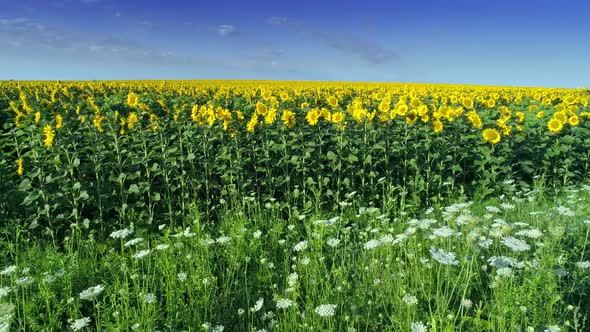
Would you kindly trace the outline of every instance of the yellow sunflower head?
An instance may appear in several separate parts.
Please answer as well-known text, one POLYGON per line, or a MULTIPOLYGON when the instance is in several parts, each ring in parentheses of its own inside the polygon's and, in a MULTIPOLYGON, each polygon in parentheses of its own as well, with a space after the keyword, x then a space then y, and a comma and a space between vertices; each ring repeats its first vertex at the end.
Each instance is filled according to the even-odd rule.
POLYGON ((488 128, 483 131, 483 136, 484 140, 493 144, 496 144, 500 142, 501 138, 501 136, 499 132, 495 129, 491 128, 488 128))
POLYGON ((562 122, 555 118, 554 118, 548 122, 548 128, 550 132, 552 132, 556 133, 561 131, 563 127, 563 123, 562 122))

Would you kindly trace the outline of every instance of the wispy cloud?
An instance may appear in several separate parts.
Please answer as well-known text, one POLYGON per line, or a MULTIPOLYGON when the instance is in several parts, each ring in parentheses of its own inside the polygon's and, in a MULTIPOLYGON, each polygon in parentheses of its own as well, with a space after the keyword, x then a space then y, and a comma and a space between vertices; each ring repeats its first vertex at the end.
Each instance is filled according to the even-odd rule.
POLYGON ((347 34, 337 33, 330 32, 311 27, 301 22, 288 17, 273 16, 266 19, 266 23, 275 26, 284 26, 292 29, 325 46, 345 53, 357 55, 369 63, 374 64, 382 64, 389 63, 399 58, 398 53, 391 49, 369 39, 347 34))
POLYGON ((216 30, 218 34, 225 37, 226 36, 232 35, 236 33, 236 29, 235 26, 231 25, 224 25, 226 24, 217 26, 216 30))
POLYGON ((71 55, 88 56, 114 60, 123 59, 139 62, 160 62, 164 61, 186 63, 186 58, 180 59, 172 50, 162 49, 133 41, 109 36, 95 36, 79 35, 74 32, 54 29, 34 20, 27 18, 0 18, 0 40, 3 44, 8 45, 14 49, 30 47, 39 50, 43 49, 54 52, 64 52, 71 55))

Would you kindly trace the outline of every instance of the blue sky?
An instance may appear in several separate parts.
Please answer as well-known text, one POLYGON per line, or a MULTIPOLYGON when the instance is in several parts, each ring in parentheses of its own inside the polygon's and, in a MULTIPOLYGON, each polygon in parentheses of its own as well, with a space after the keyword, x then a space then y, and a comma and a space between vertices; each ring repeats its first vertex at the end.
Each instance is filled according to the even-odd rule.
POLYGON ((590 2, 581 0, 505 0, 389 1, 251 0, 192 0, 0 0, 0 79, 92 80, 97 79, 260 79, 428 82, 567 87, 590 86, 590 21, 586 13, 590 10, 590 2))

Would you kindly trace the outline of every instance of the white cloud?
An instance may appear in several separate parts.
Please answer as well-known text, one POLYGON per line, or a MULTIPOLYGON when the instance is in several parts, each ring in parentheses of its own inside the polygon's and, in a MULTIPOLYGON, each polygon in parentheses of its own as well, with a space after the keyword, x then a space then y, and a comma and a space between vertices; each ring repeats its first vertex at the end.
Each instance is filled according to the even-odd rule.
POLYGON ((318 29, 291 18, 274 16, 266 19, 266 24, 277 26, 284 26, 298 32, 324 46, 330 48, 346 53, 358 56, 370 64, 383 64, 388 63, 398 58, 398 53, 386 46, 366 38, 343 33, 335 33, 318 29))
POLYGON ((4 19, 0 19, 0 25, 17 25, 30 22, 29 21, 29 19, 25 18, 2 18, 4 19))
POLYGON ((223 36, 227 36, 235 33, 236 31, 235 27, 232 25, 220 25, 217 27, 217 31, 219 35, 223 36))

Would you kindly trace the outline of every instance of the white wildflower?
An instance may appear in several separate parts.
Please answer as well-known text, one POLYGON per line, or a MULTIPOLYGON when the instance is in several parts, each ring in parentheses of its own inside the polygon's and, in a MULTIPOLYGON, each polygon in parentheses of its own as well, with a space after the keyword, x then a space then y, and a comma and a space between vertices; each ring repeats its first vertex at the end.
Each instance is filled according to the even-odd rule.
POLYGON ((393 243, 394 239, 392 235, 390 234, 384 234, 386 235, 382 235, 379 239, 379 242, 382 244, 386 244, 393 243))
POLYGON ((418 299, 414 296, 409 294, 406 294, 402 299, 407 305, 412 306, 417 304, 418 303, 418 299))
POLYGON ((558 206, 560 207, 556 207, 557 213, 563 216, 566 216, 571 217, 575 216, 575 212, 572 210, 568 208, 563 206, 558 206))
POLYGON ((254 238, 260 238, 262 234, 262 231, 258 230, 254 232, 253 235, 254 238))
POLYGON ((315 312, 322 317, 329 317, 334 316, 335 312, 336 305, 332 304, 324 304, 315 308, 315 312))
POLYGON ((441 249, 438 249, 431 247, 430 252, 433 258, 440 263, 444 265, 458 265, 459 263, 456 258, 456 253, 451 252, 447 252, 441 249))
POLYGON ((496 274, 499 276, 507 278, 511 277, 513 274, 513 270, 509 267, 501 267, 496 270, 496 274))
POLYGON ((0 275, 3 276, 9 276, 15 273, 17 268, 16 267, 15 265, 11 265, 9 266, 8 266, 1 271, 0 270, 0 275))
POLYGON ((99 295, 105 290, 104 286, 103 286, 99 284, 99 285, 94 286, 82 291, 79 295, 80 299, 85 300, 91 300, 95 298, 99 295))
POLYGON ((373 249, 377 247, 382 243, 378 240, 373 239, 366 242, 363 247, 368 250, 369 250, 373 249))
POLYGON ((114 239, 122 239, 126 238, 132 234, 133 234, 134 230, 133 229, 125 228, 120 230, 115 231, 110 234, 110 237, 114 239))
POLYGON ((453 236, 456 233, 450 227, 446 226, 443 226, 434 230, 433 231, 433 235, 436 237, 441 237, 445 238, 453 236))
POLYGON ((285 309, 290 307, 293 305, 293 301, 289 299, 279 299, 278 301, 277 299, 276 305, 277 309, 285 309))
POLYGON ((0 300, 5 297, 10 293, 12 289, 9 287, 3 287, 1 288, 0 289, 0 300))
POLYGON ((307 248, 307 241, 304 240, 296 244, 293 248, 294 251, 298 252, 303 250, 307 248))
POLYGON ((263 298, 259 298, 252 309, 253 312, 257 312, 257 311, 261 310, 262 306, 263 306, 264 300, 263 298))
POLYGON ((427 332, 427 328, 425 324, 421 322, 411 322, 410 329, 411 327, 411 332, 427 332))
POLYGON ((500 213, 501 211, 500 209, 494 206, 486 206, 485 210, 491 213, 500 213))
POLYGON ((461 306, 465 308, 466 309, 470 309, 472 307, 473 303, 470 299, 465 299, 464 297, 461 302, 461 306))
POLYGON ((531 228, 533 229, 527 229, 516 232, 514 235, 527 237, 533 239, 538 239, 542 237, 543 235, 542 231, 536 228, 531 228))
MULTIPOLYGON (((581 269, 586 269, 590 268, 590 261, 579 261, 581 262, 576 262, 576 266, 581 269)), ((0 297, 1 299, 1 295, 0 297)))
POLYGON ((288 276, 287 280, 289 287, 294 287, 297 283, 298 279, 298 275, 295 271, 288 276))
POLYGON ((181 272, 177 274, 178 279, 182 282, 186 280, 187 278, 187 274, 183 272, 181 272))
POLYGON ((135 238, 133 239, 128 241, 124 243, 124 247, 128 247, 133 246, 145 240, 142 238, 135 238))
POLYGON ((544 332, 559 332, 561 331, 561 327, 560 329, 557 325, 550 325, 552 326, 547 326, 547 329, 544 330, 544 332))
POLYGON ((133 255, 132 258, 137 259, 141 259, 147 256, 150 252, 150 250, 141 250, 133 255))
POLYGON ((336 247, 340 244, 340 240, 336 238, 331 238, 327 240, 327 245, 334 248, 335 247, 336 247))
POLYGON ((511 267, 520 268, 524 267, 524 263, 520 262, 513 258, 502 256, 493 256, 488 259, 489 264, 494 267, 498 268, 505 267, 511 267))
POLYGON ((525 242, 519 239, 512 237, 503 237, 501 241, 503 244, 511 250, 515 252, 517 252, 526 251, 530 249, 530 245, 529 245, 525 242))
POLYGON ((228 243, 231 239, 231 237, 225 236, 221 236, 214 241, 219 244, 223 244, 228 243))
POLYGON ((34 281, 34 279, 32 277, 26 276, 24 277, 23 277, 16 279, 15 283, 20 286, 28 285, 33 283, 34 281))
POLYGON ((156 245, 155 249, 159 251, 163 251, 168 249, 170 246, 167 244, 158 244, 160 245, 156 245))
POLYGON ((78 331, 86 327, 91 321, 92 320, 88 317, 82 317, 84 318, 74 320, 71 324, 70 327, 73 331, 78 331))
POLYGON ((501 202, 500 207, 505 210, 513 209, 516 207, 512 204, 508 203, 502 203, 501 202))
POLYGON ((151 304, 156 302, 157 299, 155 295, 156 294, 150 293, 143 295, 143 302, 147 304, 151 304))

